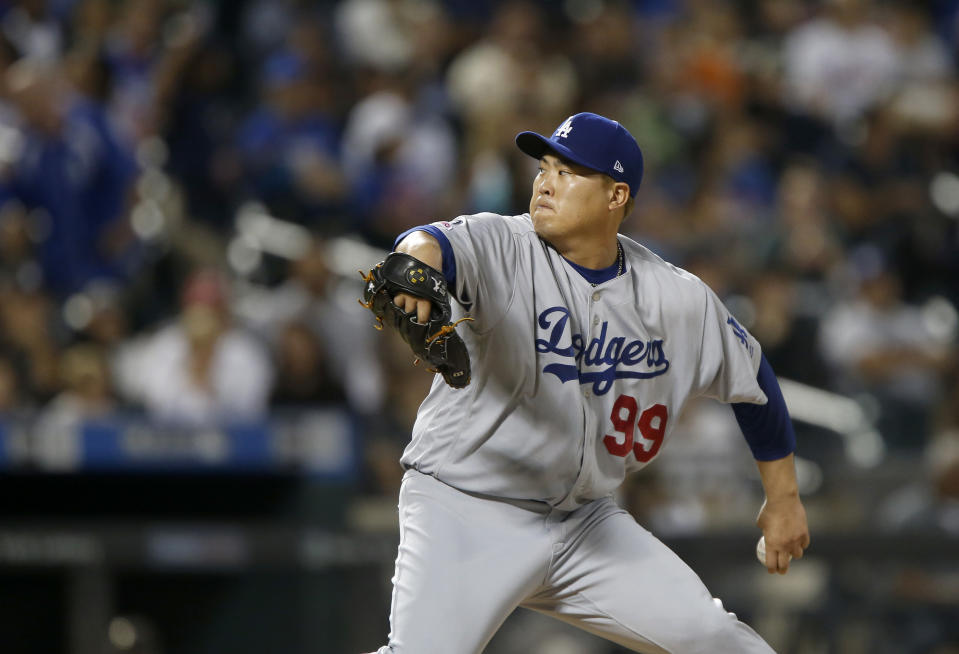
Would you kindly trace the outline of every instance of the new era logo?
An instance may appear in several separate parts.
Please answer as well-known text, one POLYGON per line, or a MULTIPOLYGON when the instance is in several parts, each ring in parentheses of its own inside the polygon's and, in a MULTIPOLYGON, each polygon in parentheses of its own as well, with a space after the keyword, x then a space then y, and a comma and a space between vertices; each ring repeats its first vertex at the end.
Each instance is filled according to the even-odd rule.
POLYGON ((616 160, 616 161, 613 167, 617 172, 622 173, 624 172, 624 168, 619 160, 616 160))

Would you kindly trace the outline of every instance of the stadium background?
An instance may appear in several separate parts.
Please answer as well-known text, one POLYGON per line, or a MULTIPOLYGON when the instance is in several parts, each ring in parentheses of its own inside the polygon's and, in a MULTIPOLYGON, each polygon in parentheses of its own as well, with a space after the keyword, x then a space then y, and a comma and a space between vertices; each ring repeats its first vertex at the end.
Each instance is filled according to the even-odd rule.
MULTIPOLYGON (((812 547, 786 578, 769 577, 752 556, 761 488, 729 409, 709 402, 694 406, 656 464, 623 487, 622 502, 698 570, 712 590, 783 653, 959 653, 959 405, 956 309, 959 289, 959 1, 559 0, 346 0, 342 2, 154 0, 10 0, 0 3, 0 651, 13 654, 360 652, 385 641, 396 530, 397 459, 429 380, 394 338, 377 334, 356 302, 360 269, 379 259, 396 234, 413 225, 480 210, 516 213, 527 205, 531 163, 511 144, 520 129, 550 130, 570 113, 589 109, 623 121, 644 148, 647 170, 635 212, 622 231, 705 279, 758 338, 779 376, 798 427, 801 481, 812 527, 812 547)), ((521 611, 489 645, 491 654, 614 654, 616 647, 521 611)))

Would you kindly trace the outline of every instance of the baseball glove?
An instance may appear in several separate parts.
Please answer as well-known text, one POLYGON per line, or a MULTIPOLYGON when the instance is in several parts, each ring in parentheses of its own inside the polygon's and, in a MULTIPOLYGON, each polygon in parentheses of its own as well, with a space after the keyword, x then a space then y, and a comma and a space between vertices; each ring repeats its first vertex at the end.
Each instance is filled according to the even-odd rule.
POLYGON ((442 273, 406 253, 393 252, 367 273, 359 272, 367 283, 360 304, 372 311, 377 321, 376 328, 381 330, 384 323, 395 329, 411 348, 417 359, 425 361, 432 366, 430 370, 441 374, 448 385, 454 388, 462 388, 470 384, 470 361, 466 346, 454 327, 468 317, 451 324, 451 305, 446 283, 442 273), (392 301, 401 292, 429 300, 432 306, 430 316, 425 324, 418 323, 416 312, 405 312, 392 301))

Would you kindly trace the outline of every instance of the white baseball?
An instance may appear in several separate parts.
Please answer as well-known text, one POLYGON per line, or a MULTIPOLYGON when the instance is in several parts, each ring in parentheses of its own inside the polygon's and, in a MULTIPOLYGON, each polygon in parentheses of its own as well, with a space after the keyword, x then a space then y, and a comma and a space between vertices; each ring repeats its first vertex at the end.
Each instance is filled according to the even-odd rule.
MULTIPOLYGON (((757 558, 762 565, 767 565, 766 560, 766 549, 764 536, 761 536, 757 543, 756 548, 756 552, 757 558)), ((791 554, 787 554, 789 560, 793 559, 792 558, 791 554)))

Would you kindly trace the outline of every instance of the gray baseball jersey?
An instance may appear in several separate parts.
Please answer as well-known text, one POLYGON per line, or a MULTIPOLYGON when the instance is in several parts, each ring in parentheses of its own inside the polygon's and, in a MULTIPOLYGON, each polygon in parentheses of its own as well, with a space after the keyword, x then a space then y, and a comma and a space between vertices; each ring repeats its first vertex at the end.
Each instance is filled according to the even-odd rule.
POLYGON ((755 378, 761 357, 758 345, 699 279, 665 262, 635 242, 620 236, 625 265, 623 274, 595 286, 535 233, 530 217, 481 214, 433 224, 448 241, 456 267, 455 294, 475 320, 458 328, 471 353, 472 383, 454 391, 438 376, 419 411, 412 440, 401 460, 408 467, 399 496, 400 540, 394 578, 389 643, 378 654, 478 654, 514 608, 521 606, 570 623, 637 652, 652 654, 773 654, 763 639, 713 599, 694 571, 609 497, 627 472, 645 466, 659 453, 686 401, 701 393, 729 402, 766 402, 755 378))
POLYGON ((625 259, 625 273, 595 286, 536 234, 529 215, 507 216, 485 213, 434 223, 448 239, 455 258, 456 282, 452 292, 475 320, 458 328, 471 353, 472 383, 465 389, 453 390, 438 375, 418 414, 411 441, 401 463, 464 491, 512 499, 542 501, 558 509, 571 510, 612 493, 628 473, 646 466, 660 451, 688 400, 702 394, 727 402, 767 402, 756 378, 761 356, 759 343, 737 323, 713 292, 699 278, 670 264, 627 237, 619 236, 625 259))

